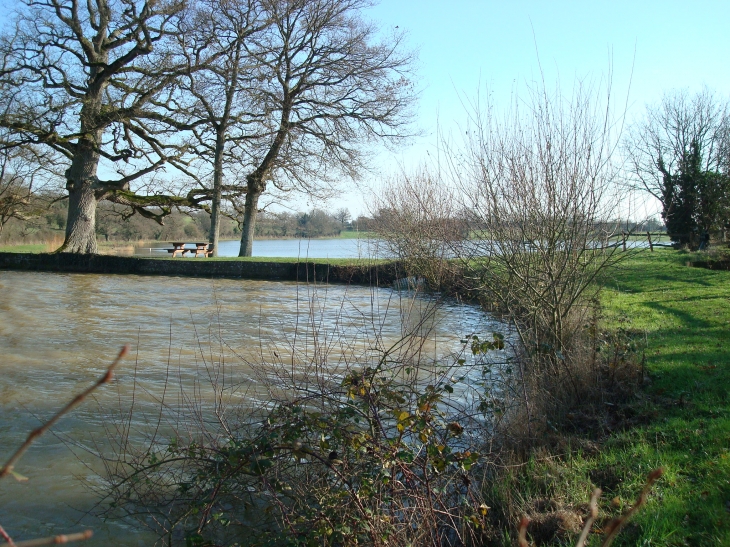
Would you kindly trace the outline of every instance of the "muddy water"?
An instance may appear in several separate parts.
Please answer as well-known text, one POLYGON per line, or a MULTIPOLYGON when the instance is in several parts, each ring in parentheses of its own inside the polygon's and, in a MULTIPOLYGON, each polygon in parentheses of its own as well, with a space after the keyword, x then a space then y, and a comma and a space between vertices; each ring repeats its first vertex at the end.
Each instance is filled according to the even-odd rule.
MULTIPOLYGON (((129 404, 136 378, 135 398, 155 403, 174 375, 182 384, 203 385, 221 368, 239 387, 234 393, 255 408, 264 408, 272 391, 285 389, 274 381, 289 373, 291 378, 324 362, 337 363, 327 374, 337 375, 345 365, 368 359, 368 348, 389 346, 413 328, 422 341, 421 350, 435 359, 460 349, 460 338, 471 332, 489 332, 493 327, 476 308, 452 303, 427 316, 429 302, 387 289, 337 286, 319 287, 280 282, 12 272, 0 271, 0 459, 3 463, 25 436, 65 402, 100 376, 124 343, 133 349, 112 384, 101 389, 93 400, 85 403, 30 449, 15 469, 29 479, 22 483, 9 478, 0 482, 0 523, 15 541, 91 528, 96 534, 88 545, 151 545, 151 535, 128 523, 104 522, 88 513, 99 499, 87 487, 100 484, 101 461, 94 454, 108 452, 109 412, 129 404)), ((143 431, 145 416, 141 412, 134 427, 143 431)), ((168 396, 167 403, 173 407, 183 399, 168 396)))

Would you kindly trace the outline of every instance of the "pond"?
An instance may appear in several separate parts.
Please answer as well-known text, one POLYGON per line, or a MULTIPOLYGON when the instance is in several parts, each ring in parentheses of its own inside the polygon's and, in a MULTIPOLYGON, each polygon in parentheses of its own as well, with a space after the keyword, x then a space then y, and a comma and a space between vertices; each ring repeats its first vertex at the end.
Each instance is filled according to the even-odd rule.
MULTIPOLYGON (((265 408, 272 390, 271 373, 276 369, 290 371, 293 378, 311 363, 336 363, 330 372, 335 379, 343 362, 356 366, 372 347, 386 348, 412 329, 420 341, 419 351, 436 360, 463 350, 462 337, 473 332, 490 332, 499 328, 476 307, 451 301, 433 310, 428 299, 387 289, 345 286, 319 286, 282 282, 0 271, 0 349, 0 459, 3 463, 31 430, 50 417, 58 408, 101 376, 123 344, 131 344, 131 351, 111 385, 105 386, 29 450, 15 469, 30 480, 18 483, 10 477, 0 482, 0 523, 16 541, 92 528, 96 536, 84 545, 152 545, 149 533, 120 522, 104 522, 88 513, 99 499, 87 488, 99 485, 100 460, 93 454, 104 453, 115 430, 108 420, 111 409, 128 406, 133 397, 156 406, 166 388, 185 383, 189 389, 211 382, 211 370, 224 370, 242 388, 235 391, 252 408, 265 408)), ((132 427, 143 431, 150 416, 136 413, 132 427)), ((180 388, 165 401, 171 406, 183 404, 180 388)))

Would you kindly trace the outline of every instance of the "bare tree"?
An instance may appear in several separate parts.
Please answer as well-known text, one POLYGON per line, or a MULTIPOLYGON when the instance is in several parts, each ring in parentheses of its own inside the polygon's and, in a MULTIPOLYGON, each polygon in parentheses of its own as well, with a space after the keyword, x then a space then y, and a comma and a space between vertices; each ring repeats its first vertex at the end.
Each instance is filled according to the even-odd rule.
POLYGON ((201 70, 189 70, 181 77, 180 86, 186 98, 173 105, 172 115, 182 115, 183 123, 189 123, 190 118, 198 121, 192 131, 196 151, 212 165, 211 223, 209 237, 215 257, 217 253, 221 216, 221 202, 224 196, 229 199, 245 194, 245 185, 224 184, 224 176, 236 176, 232 171, 238 164, 236 146, 253 137, 250 129, 266 115, 256 99, 257 76, 254 69, 255 58, 249 52, 257 47, 257 36, 267 30, 271 23, 259 0, 240 0, 228 1, 206 0, 197 4, 178 36, 181 52, 190 67, 200 66, 201 70))
POLYGON ((257 88, 259 107, 266 115, 241 149, 241 164, 247 169, 240 256, 251 256, 259 200, 270 182, 280 191, 298 190, 318 194, 325 193, 337 176, 356 177, 365 167, 365 145, 375 141, 393 141, 407 136, 410 121, 409 108, 415 98, 414 87, 408 79, 412 57, 402 51, 402 35, 397 34, 378 42, 377 28, 361 20, 361 11, 370 3, 366 0, 266 0, 267 17, 274 22, 272 28, 250 53, 254 59, 260 84, 257 88))
POLYGON ((334 217, 341 225, 344 229, 351 220, 351 216, 350 211, 346 208, 341 208, 334 212, 334 217))
POLYGON ((454 257, 454 250, 469 233, 453 189, 440 173, 423 166, 413 174, 402 173, 385 184, 372 201, 375 230, 385 247, 387 254, 396 258, 404 264, 407 275, 425 278, 431 286, 438 288, 452 272, 454 264, 448 260, 454 257))
POLYGON ((729 171, 730 151, 730 105, 706 89, 691 96, 687 91, 676 91, 666 94, 659 104, 647 106, 644 117, 631 127, 624 145, 633 184, 658 200, 662 206, 662 216, 669 232, 675 234, 675 241, 688 244, 692 230, 711 230, 727 217, 727 194, 730 189, 729 171))
MULTIPOLYGON (((504 118, 497 117, 493 104, 473 103, 464 143, 458 146, 444 142, 441 168, 424 169, 414 175, 402 175, 388 184, 379 204, 377 228, 392 251, 412 267, 410 275, 423 275, 427 281, 439 283, 456 276, 476 298, 512 326, 515 349, 516 396, 510 427, 526 428, 514 438, 533 440, 549 415, 553 417, 596 387, 600 364, 591 355, 585 326, 592 323, 602 276, 626 255, 611 239, 618 227, 611 219, 620 218, 621 202, 613 157, 621 126, 621 117, 613 118, 609 89, 603 98, 599 89, 577 84, 572 97, 565 97, 559 88, 551 92, 542 83, 517 99, 504 118), (457 276, 449 275, 457 267, 457 276)), ((493 346, 493 342, 478 342, 472 347, 476 353, 493 346)))
POLYGON ((40 212, 33 199, 36 190, 40 182, 45 180, 48 164, 53 164, 52 158, 40 155, 33 148, 14 148, 0 150, 0 234, 8 222, 12 219, 24 221, 30 220, 40 212))
POLYGON ((97 201, 104 199, 126 205, 142 215, 160 221, 171 205, 196 205, 201 201, 193 193, 181 198, 162 195, 137 195, 131 185, 158 171, 167 162, 185 170, 179 139, 165 139, 170 131, 184 129, 184 125, 162 115, 159 105, 174 100, 175 92, 171 85, 179 75, 169 37, 184 6, 183 2, 123 0, 116 2, 97 0, 81 3, 71 0, 23 0, 18 3, 14 24, 1 38, 2 58, 0 89, 3 110, 0 125, 10 131, 11 139, 3 145, 31 145, 49 148, 64 157, 68 164, 65 174, 69 203, 65 242, 60 251, 94 254, 97 250, 94 228, 97 201), (101 172, 112 177, 105 180, 98 177, 101 172))
POLYGON ((570 365, 574 340, 585 322, 580 319, 599 290, 598 277, 621 257, 608 242, 618 227, 609 220, 619 217, 621 202, 617 189, 617 172, 612 159, 621 125, 612 118, 609 87, 602 101, 596 89, 577 84, 573 96, 565 98, 559 88, 552 92, 543 85, 530 89, 523 102, 516 102, 504 120, 498 120, 491 105, 473 110, 464 154, 451 163, 452 174, 465 197, 463 209, 476 234, 463 241, 457 253, 489 299, 497 303, 515 327, 526 354, 536 358, 531 361, 554 375, 571 374, 570 365))

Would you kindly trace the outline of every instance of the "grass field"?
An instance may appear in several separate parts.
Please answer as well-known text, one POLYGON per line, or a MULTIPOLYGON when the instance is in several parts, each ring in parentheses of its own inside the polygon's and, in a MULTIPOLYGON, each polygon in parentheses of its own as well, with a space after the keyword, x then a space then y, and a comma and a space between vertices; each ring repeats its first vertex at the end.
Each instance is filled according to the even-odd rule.
POLYGON ((589 498, 592 483, 605 490, 601 509, 606 514, 615 514, 631 505, 650 470, 662 467, 666 473, 655 487, 648 503, 614 545, 671 546, 730 545, 730 272, 686 267, 684 262, 700 256, 669 250, 639 253, 622 264, 607 283, 603 298, 606 325, 610 328, 622 328, 646 337, 646 366, 650 380, 628 410, 629 418, 622 426, 600 441, 598 450, 590 455, 580 450, 563 459, 531 462, 531 468, 522 478, 523 495, 540 492, 575 505, 589 498))

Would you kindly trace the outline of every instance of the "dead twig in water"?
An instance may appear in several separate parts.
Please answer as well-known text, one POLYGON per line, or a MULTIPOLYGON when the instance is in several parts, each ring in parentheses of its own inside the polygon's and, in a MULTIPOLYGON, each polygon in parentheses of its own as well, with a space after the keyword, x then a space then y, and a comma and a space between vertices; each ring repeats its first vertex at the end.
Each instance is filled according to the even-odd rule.
POLYGON ((0 537, 2 537, 7 542, 10 547, 17 547, 17 546, 13 541, 12 539, 2 527, 1 525, 0 528, 0 537))

